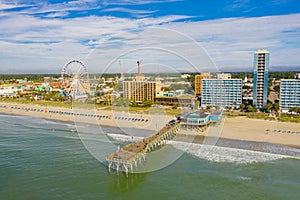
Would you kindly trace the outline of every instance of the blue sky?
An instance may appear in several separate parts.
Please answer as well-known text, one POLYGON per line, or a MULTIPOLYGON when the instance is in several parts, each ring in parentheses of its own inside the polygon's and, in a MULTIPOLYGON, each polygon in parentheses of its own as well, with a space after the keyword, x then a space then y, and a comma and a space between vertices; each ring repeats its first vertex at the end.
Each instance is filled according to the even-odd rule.
POLYGON ((100 73, 115 58, 133 49, 148 47, 165 50, 165 56, 161 56, 162 61, 148 55, 157 55, 153 52, 139 51, 139 56, 133 53, 123 56, 125 71, 130 69, 130 62, 141 56, 145 64, 152 63, 163 65, 169 65, 179 71, 187 70, 183 63, 178 63, 178 56, 187 60, 201 71, 208 71, 215 66, 219 71, 250 71, 252 68, 253 52, 258 49, 268 49, 271 54, 271 70, 293 69, 300 70, 300 4, 295 0, 271 0, 267 1, 239 0, 221 0, 215 1, 187 0, 183 1, 171 0, 143 0, 139 1, 127 0, 104 1, 88 0, 75 0, 71 1, 63 0, 0 0, 0 61, 0 73, 58 73, 67 61, 71 59, 78 59, 89 63, 89 72, 100 73), (156 27, 158 31, 147 31, 146 29, 156 27), (172 59, 167 56, 175 57, 176 53, 177 58, 172 59))

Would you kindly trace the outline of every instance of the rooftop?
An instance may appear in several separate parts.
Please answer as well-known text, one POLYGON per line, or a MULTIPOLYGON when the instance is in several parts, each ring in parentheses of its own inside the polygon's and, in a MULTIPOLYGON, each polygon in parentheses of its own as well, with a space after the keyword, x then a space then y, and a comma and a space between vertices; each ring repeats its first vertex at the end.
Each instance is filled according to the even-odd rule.
POLYGON ((181 117, 185 118, 205 118, 210 114, 203 112, 197 111, 195 112, 189 113, 184 115, 184 116, 181 117))
POLYGON ((269 53, 269 51, 265 49, 260 49, 262 50, 258 50, 254 53, 258 54, 263 53, 269 53))

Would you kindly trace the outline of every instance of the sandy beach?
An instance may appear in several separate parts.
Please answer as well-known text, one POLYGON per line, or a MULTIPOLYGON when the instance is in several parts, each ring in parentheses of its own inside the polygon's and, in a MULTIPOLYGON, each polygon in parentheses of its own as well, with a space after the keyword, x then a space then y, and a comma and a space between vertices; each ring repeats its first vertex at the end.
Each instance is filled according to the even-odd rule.
POLYGON ((220 136, 223 138, 253 141, 266 142, 291 146, 295 146, 300 147, 300 123, 284 122, 273 121, 258 119, 252 119, 245 117, 236 117, 234 118, 226 118, 225 120, 224 127, 222 131, 220 136), (298 132, 298 134, 295 133, 298 132))
POLYGON ((51 120, 65 121, 71 123, 84 123, 98 125, 119 127, 152 130, 154 131, 165 126, 166 123, 173 118, 172 116, 162 115, 150 115, 138 113, 130 113, 126 111, 104 110, 105 109, 97 110, 94 109, 93 105, 87 107, 87 106, 83 109, 78 106, 78 107, 71 109, 70 108, 58 107, 43 106, 30 104, 10 103, 0 102, 0 113, 10 114, 14 115, 18 115, 33 116, 51 120))
MULTIPOLYGON (((162 127, 168 120, 172 119, 172 116, 157 116, 157 118, 153 118, 153 116, 142 114, 135 114, 123 112, 119 112, 104 110, 83 110, 77 109, 75 113, 82 113, 75 116, 70 112, 75 111, 67 108, 55 107, 48 107, 28 104, 6 103, 0 102, 0 113, 19 115, 23 115, 34 116, 52 120, 59 120, 73 123, 78 122, 94 124, 98 124, 106 126, 113 126, 144 129, 151 130, 155 130, 159 127, 162 127)), ((235 117, 233 118, 225 118, 225 120, 223 128, 218 128, 217 133, 211 134, 212 127, 203 133, 197 133, 200 135, 206 135, 230 139, 251 141, 275 143, 289 146, 300 147, 300 124, 298 123, 273 121, 257 119, 252 119, 245 117, 235 117)))

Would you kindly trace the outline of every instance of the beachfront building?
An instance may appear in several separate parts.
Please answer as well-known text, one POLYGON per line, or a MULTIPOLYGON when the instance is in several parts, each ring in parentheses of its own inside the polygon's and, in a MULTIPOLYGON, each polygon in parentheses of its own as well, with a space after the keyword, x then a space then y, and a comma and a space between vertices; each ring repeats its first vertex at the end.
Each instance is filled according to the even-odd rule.
POLYGON ((202 79, 207 79, 211 78, 211 74, 209 73, 202 73, 198 75, 195 75, 195 96, 201 96, 202 92, 202 79))
POLYGON ((189 114, 186 119, 186 123, 189 125, 199 125, 197 126, 206 125, 209 121, 209 115, 207 113, 199 112, 196 112, 189 114))
POLYGON ((144 76, 141 72, 141 61, 137 61, 138 67, 138 72, 136 75, 135 80, 131 81, 123 81, 123 96, 133 102, 140 103, 144 101, 150 100, 150 101, 154 102, 156 94, 157 86, 158 83, 159 85, 159 82, 153 81, 147 81, 144 76))
POLYGON ((176 105, 180 107, 186 107, 190 106, 190 107, 194 105, 195 104, 195 100, 193 96, 187 96, 169 97, 164 97, 156 96, 155 99, 155 103, 172 106, 176 105))
POLYGON ((197 112, 187 113, 189 112, 183 113, 181 114, 180 118, 181 122, 181 126, 186 127, 195 127, 204 126, 208 124, 209 122, 209 114, 204 112, 196 111, 197 112))
POLYGON ((221 120, 222 114, 221 112, 218 111, 210 113, 209 118, 210 121, 212 122, 216 122, 220 120, 221 120))
POLYGON ((228 107, 232 107, 239 106, 242 102, 242 79, 224 79, 226 80, 218 79, 203 79, 202 82, 202 91, 201 106, 213 106, 228 107))
POLYGON ((253 64, 254 68, 253 79, 254 77, 253 84, 253 106, 258 108, 260 109, 266 106, 267 105, 268 89, 268 80, 269 60, 269 51, 265 50, 259 50, 254 53, 254 62, 253 64))
POLYGON ((155 96, 156 90, 155 92, 156 86, 156 82, 140 81, 124 81, 123 84, 123 92, 124 98, 126 98, 134 102, 141 103, 146 100, 149 100, 154 102, 155 96))
POLYGON ((180 119, 182 128, 183 127, 187 127, 190 128, 197 127, 201 127, 209 125, 211 122, 214 123, 220 120, 221 120, 222 114, 221 112, 205 113, 207 112, 198 111, 194 111, 196 112, 185 112, 183 113, 179 116, 176 118, 180 119))
POLYGON ((300 79, 281 79, 280 84, 280 108, 282 112, 288 112, 290 108, 296 107, 300 107, 300 79))

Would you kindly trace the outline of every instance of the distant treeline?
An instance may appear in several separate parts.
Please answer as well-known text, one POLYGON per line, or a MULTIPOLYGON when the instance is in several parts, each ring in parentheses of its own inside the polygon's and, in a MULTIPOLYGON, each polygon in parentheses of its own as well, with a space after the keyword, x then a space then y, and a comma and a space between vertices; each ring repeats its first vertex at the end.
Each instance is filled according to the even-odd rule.
POLYGON ((23 79, 27 78, 28 81, 44 81, 44 77, 49 77, 58 78, 62 75, 58 74, 0 74, 0 80, 6 80, 19 79, 23 79))
MULTIPOLYGON (((293 79, 295 74, 298 73, 300 73, 298 70, 298 72, 294 71, 290 71, 288 72, 269 72, 269 78, 274 78, 279 80, 280 79, 293 79)), ((253 72, 233 72, 232 74, 231 72, 232 78, 242 78, 242 79, 247 75, 248 78, 253 78, 253 72)))
MULTIPOLYGON (((49 77, 58 78, 62 76, 59 74, 0 74, 0 80, 1 80, 22 79, 27 78, 27 80, 36 81, 43 81, 45 77, 49 77)), ((296 72, 297 71, 290 71, 286 72, 269 72, 269 78, 284 79, 293 79, 295 74, 300 72, 300 71, 296 72)), ((242 79, 247 75, 248 78, 253 78, 253 73, 251 72, 223 72, 226 73, 230 73, 232 76, 232 78, 242 78, 242 79)), ((181 74, 189 74, 192 76, 191 77, 187 79, 192 82, 194 80, 194 76, 199 73, 183 73, 179 74, 173 73, 165 73, 159 75, 162 79, 164 77, 180 77, 181 74)), ((89 77, 92 78, 96 77, 97 78, 103 77, 106 78, 115 78, 116 76, 120 77, 120 76, 119 72, 115 74, 90 74, 89 77)), ((157 77, 158 75, 149 73, 144 75, 146 76, 151 77, 157 77)), ((124 74, 126 78, 127 77, 129 76, 133 76, 136 74, 124 74)), ((212 75, 213 75, 217 73, 212 73, 212 75)))

